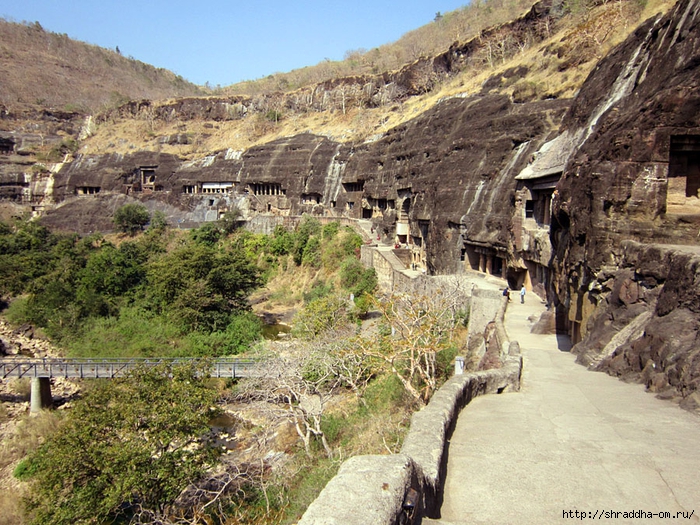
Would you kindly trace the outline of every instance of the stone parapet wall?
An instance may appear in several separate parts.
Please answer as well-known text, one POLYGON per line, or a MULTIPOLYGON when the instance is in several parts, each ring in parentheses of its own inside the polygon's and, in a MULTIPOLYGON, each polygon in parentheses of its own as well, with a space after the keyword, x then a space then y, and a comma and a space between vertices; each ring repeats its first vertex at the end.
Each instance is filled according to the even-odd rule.
MULTIPOLYGON (((489 346, 494 345, 501 349, 507 338, 502 322, 507 300, 500 291, 474 288, 471 296, 467 344, 469 358, 480 360, 486 352, 489 346)), ((507 354, 507 348, 499 353, 501 356, 507 354)))
POLYGON ((441 496, 446 472, 446 447, 448 439, 454 429, 460 411, 475 397, 479 395, 519 390, 522 365, 519 343, 511 341, 509 354, 501 368, 453 376, 436 392, 428 405, 413 416, 410 430, 404 442, 401 453, 411 458, 416 466, 420 490, 425 516, 438 518, 442 500, 441 496))
POLYGON ((509 342, 502 325, 505 306, 496 312, 499 336, 504 345, 508 344, 508 354, 500 368, 454 376, 436 392, 428 405, 414 415, 400 454, 381 456, 358 456, 348 459, 303 515, 297 525, 392 525, 414 521, 401 521, 412 514, 439 517, 447 461, 446 447, 460 411, 477 395, 519 390, 522 367, 522 358, 518 342, 509 342), (412 488, 418 495, 414 508, 404 503, 412 488))

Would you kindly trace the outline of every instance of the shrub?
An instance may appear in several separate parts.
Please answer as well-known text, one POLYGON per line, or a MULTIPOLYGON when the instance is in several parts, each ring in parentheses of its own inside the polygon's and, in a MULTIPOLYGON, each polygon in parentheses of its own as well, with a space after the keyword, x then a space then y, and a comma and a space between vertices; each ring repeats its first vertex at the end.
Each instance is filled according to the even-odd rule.
POLYGON ((161 366, 131 371, 128 376, 101 383, 74 406, 59 429, 35 452, 31 454, 20 473, 32 477, 31 492, 26 501, 26 506, 36 525, 71 525, 75 523, 114 523, 118 520, 134 518, 150 523, 170 522, 167 509, 187 485, 215 463, 216 451, 202 438, 209 429, 209 421, 218 412, 213 408, 217 393, 205 383, 205 365, 186 365, 174 367, 161 366))
POLYGON ((308 292, 303 294, 304 303, 309 303, 313 301, 327 296, 333 292, 333 285, 329 283, 328 284, 321 280, 318 280, 313 283, 311 288, 308 292))
POLYGON ((137 203, 132 203, 123 206, 116 210, 113 219, 115 225, 119 231, 133 235, 142 230, 149 222, 150 216, 145 206, 137 203))
POLYGON ((292 332, 295 336, 307 339, 312 339, 329 330, 336 328, 347 321, 347 303, 344 298, 338 295, 331 295, 315 300, 306 305, 295 317, 292 332))
POLYGON ((321 243, 318 237, 311 237, 307 242, 304 248, 302 256, 302 264, 314 268, 318 268, 321 264, 321 243))
POLYGON ((283 227, 279 225, 275 227, 270 244, 271 254, 279 256, 287 255, 292 252, 295 244, 295 239, 294 234, 283 227))
POLYGON ((163 211, 158 210, 153 213, 150 223, 149 229, 159 231, 163 231, 168 228, 167 216, 163 211))
POLYGON ((377 277, 374 268, 365 268, 361 262, 353 257, 347 257, 341 265, 340 274, 341 286, 347 290, 354 294, 355 298, 359 299, 364 293, 372 293, 377 285, 377 277))
POLYGON ((322 237, 324 240, 328 240, 332 239, 336 236, 339 231, 340 225, 338 221, 334 221, 323 226, 322 231, 322 237))
POLYGON ((185 355, 197 357, 216 357, 236 355, 248 350, 251 344, 260 339, 262 332, 262 324, 259 318, 251 312, 232 317, 230 322, 224 331, 208 333, 194 332, 189 334, 186 339, 185 355))

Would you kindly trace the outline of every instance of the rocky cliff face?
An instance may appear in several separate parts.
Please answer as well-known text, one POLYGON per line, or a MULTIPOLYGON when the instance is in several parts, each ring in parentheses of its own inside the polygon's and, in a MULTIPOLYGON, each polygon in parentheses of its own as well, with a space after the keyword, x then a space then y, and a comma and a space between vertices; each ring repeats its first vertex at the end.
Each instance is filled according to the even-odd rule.
POLYGON ((700 296, 695 279, 695 256, 667 247, 625 249, 625 241, 696 246, 700 217, 700 98, 699 90, 700 4, 695 0, 683 0, 667 16, 648 21, 611 55, 603 60, 587 80, 564 121, 565 132, 559 137, 567 162, 553 202, 554 285, 561 326, 572 333, 581 360, 617 374, 636 374, 658 389, 669 386, 684 397, 697 390, 699 363, 695 354, 700 296))
POLYGON ((457 272, 463 265, 459 258, 466 242, 496 247, 505 254, 510 248, 515 181, 514 176, 526 163, 528 158, 556 127, 569 103, 556 100, 517 104, 503 94, 447 99, 420 117, 374 141, 361 144, 341 144, 309 133, 290 137, 242 151, 223 151, 198 160, 185 162, 172 155, 144 151, 130 155, 79 156, 52 177, 53 199, 61 205, 46 214, 43 220, 54 227, 74 229, 78 223, 73 215, 78 207, 94 218, 83 227, 108 229, 114 207, 130 199, 139 199, 153 209, 163 209, 173 223, 195 223, 214 219, 234 205, 246 214, 297 215, 304 213, 329 216, 371 219, 386 238, 395 242, 397 219, 407 227, 399 242, 416 246, 417 255, 433 273, 457 272))
MULTIPOLYGON (((567 102, 554 100, 515 105, 508 96, 488 95, 467 98, 454 98, 437 105, 433 110, 403 126, 392 130, 382 139, 374 143, 358 145, 346 168, 345 180, 362 181, 364 215, 376 221, 384 232, 395 232, 397 221, 407 223, 406 238, 399 241, 422 247, 422 256, 432 273, 460 272, 465 263, 460 260, 466 244, 488 246, 503 253, 512 252, 511 222, 514 209, 515 175, 526 164, 529 157, 549 135, 567 107, 567 102)), ((343 194, 342 199, 351 199, 349 195, 343 194)))

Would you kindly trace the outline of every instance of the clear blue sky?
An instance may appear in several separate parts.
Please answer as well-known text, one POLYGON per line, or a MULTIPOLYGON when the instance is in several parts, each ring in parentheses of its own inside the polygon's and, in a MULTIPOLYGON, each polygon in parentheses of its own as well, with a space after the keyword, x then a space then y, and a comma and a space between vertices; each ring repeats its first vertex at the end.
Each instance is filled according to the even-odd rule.
POLYGON ((112 49, 118 46, 123 54, 158 67, 167 68, 197 84, 226 85, 315 64, 325 59, 341 60, 347 50, 362 48, 369 49, 397 40, 400 36, 433 20, 437 12, 449 12, 467 4, 468 0, 352 0, 348 1, 318 0, 232 0, 167 1, 159 0, 0 0, 0 16, 16 22, 38 22, 48 31, 66 34, 72 38, 112 49))

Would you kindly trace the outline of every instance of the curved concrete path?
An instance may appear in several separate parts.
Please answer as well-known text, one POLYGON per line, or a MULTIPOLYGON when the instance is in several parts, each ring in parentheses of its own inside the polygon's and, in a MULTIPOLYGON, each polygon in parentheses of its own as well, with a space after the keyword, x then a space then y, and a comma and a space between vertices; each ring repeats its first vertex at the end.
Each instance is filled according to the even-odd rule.
POLYGON ((700 523, 700 418, 646 392, 641 385, 627 384, 601 373, 592 372, 577 364, 566 346, 560 349, 556 336, 530 335, 531 322, 545 309, 531 293, 523 306, 516 296, 508 308, 505 325, 510 338, 520 342, 525 360, 521 392, 477 397, 460 414, 450 445, 444 501, 439 521, 424 519, 422 523, 485 524, 543 524, 593 520, 611 524, 670 523, 700 523), (622 512, 670 512, 673 517, 624 518, 622 512), (693 513, 688 519, 678 512, 693 513))

